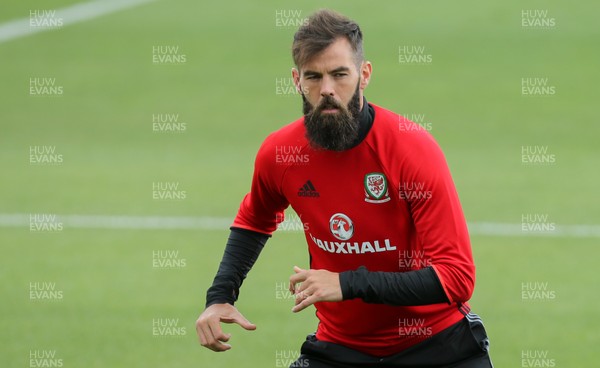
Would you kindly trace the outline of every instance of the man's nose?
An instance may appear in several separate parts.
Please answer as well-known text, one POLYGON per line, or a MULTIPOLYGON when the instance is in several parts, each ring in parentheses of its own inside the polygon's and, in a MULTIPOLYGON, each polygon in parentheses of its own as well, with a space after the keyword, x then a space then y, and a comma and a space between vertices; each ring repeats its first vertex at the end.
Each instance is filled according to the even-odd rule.
POLYGON ((333 80, 329 76, 325 76, 322 80, 320 91, 320 95, 324 97, 324 96, 328 95, 333 97, 335 93, 333 80))

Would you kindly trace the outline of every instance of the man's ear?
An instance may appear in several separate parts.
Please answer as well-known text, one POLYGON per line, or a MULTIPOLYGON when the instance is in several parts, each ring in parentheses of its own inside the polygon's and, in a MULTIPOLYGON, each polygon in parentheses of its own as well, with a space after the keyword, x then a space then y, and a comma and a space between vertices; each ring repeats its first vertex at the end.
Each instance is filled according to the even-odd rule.
POLYGON ((302 88, 300 84, 300 75, 299 71, 295 68, 292 68, 291 72, 293 80, 294 83, 298 92, 298 93, 302 94, 302 88))
POLYGON ((360 74, 360 89, 363 90, 368 86, 372 72, 372 66, 371 62, 367 61, 364 61, 361 66, 360 74))

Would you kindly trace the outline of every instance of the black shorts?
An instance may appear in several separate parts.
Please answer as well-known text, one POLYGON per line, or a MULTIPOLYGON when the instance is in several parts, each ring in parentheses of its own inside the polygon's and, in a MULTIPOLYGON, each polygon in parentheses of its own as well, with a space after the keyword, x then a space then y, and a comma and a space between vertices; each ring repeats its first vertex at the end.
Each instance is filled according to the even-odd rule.
POLYGON ((421 367, 434 368, 489 368, 493 367, 489 354, 489 341, 480 317, 473 313, 469 313, 462 320, 437 334, 397 354, 384 357, 377 357, 368 355, 338 344, 317 340, 314 334, 309 335, 302 346, 299 358, 289 368, 331 368, 354 367, 388 367, 417 368, 421 367))

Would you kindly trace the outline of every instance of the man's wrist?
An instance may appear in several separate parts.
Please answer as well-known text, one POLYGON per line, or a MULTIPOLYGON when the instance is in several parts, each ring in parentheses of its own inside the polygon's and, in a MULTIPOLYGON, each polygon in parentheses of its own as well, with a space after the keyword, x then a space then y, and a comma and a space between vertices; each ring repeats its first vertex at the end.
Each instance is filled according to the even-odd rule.
POLYGON ((205 309, 208 308, 213 305, 218 304, 229 304, 233 306, 234 304, 230 302, 226 301, 218 300, 212 300, 214 301, 207 302, 205 306, 205 309))
POLYGON ((205 305, 205 308, 207 308, 215 304, 227 304, 234 305, 234 303, 226 300, 210 300, 212 301, 207 301, 205 305))

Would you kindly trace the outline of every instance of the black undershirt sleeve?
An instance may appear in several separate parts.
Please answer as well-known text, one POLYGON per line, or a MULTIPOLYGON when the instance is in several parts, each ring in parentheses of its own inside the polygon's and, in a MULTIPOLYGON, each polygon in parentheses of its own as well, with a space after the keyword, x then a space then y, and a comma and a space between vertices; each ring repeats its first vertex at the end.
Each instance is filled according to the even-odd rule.
POLYGON ((366 302, 399 306, 415 306, 449 302, 441 284, 433 268, 429 267, 418 270, 405 272, 369 272, 366 267, 362 266, 356 270, 341 272, 339 278, 344 300, 359 298, 366 302))
MULTIPOLYGON (((370 272, 363 266, 356 270, 343 272, 339 274, 340 283, 344 300, 360 298, 369 303, 387 304, 401 306, 413 306, 449 302, 434 270, 430 267, 419 270, 406 272, 370 272)), ((218 303, 228 303, 233 305, 238 298, 240 286, 254 264, 270 236, 253 231, 232 227, 219 268, 212 285, 207 292, 206 307, 218 303)))
POLYGON ((206 299, 206 307, 218 303, 228 303, 233 305, 238 298, 239 290, 243 281, 254 264, 263 248, 270 236, 261 233, 234 227, 232 227, 219 268, 213 282, 212 286, 208 289, 206 299))

